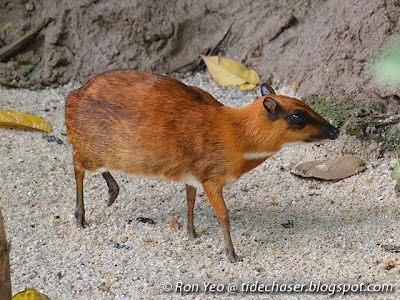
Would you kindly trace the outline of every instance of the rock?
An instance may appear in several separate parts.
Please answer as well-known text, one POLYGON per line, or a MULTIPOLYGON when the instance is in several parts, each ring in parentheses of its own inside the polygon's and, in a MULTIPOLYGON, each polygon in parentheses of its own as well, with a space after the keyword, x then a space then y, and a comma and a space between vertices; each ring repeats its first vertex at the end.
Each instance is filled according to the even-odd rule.
POLYGON ((390 270, 395 267, 395 263, 391 260, 389 260, 385 262, 384 269, 389 270, 390 270))
POLYGON ((169 222, 169 227, 174 229, 181 228, 182 226, 176 218, 172 218, 169 222))
POLYGON ((154 225, 155 223, 152 219, 144 217, 139 217, 136 219, 140 222, 149 224, 154 225))

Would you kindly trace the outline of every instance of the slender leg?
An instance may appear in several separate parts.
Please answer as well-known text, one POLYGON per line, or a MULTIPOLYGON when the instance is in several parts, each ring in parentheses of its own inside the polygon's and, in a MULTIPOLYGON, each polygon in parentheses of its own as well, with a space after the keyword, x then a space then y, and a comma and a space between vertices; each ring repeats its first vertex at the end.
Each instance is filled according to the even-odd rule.
POLYGON ((218 216, 220 220, 222 226, 224 237, 226 254, 228 258, 232 263, 237 263, 238 257, 235 253, 230 233, 230 226, 228 210, 224 201, 222 191, 222 187, 209 184, 205 183, 203 186, 206 194, 218 216))
POLYGON ((111 206, 117 197, 119 193, 119 187, 118 185, 112 176, 107 170, 106 172, 102 173, 102 175, 106 181, 109 189, 109 195, 107 201, 107 205, 110 206, 111 206))
POLYGON ((189 239, 189 240, 193 240, 198 237, 198 235, 195 230, 194 225, 194 207, 196 194, 196 190, 197 189, 192 186, 186 184, 186 191, 187 201, 188 211, 187 224, 187 228, 189 239))
POLYGON ((83 228, 87 227, 87 223, 85 221, 85 211, 84 207, 83 190, 83 182, 85 171, 85 170, 79 167, 75 164, 75 169, 76 191, 76 209, 75 213, 76 223, 79 228, 83 228))

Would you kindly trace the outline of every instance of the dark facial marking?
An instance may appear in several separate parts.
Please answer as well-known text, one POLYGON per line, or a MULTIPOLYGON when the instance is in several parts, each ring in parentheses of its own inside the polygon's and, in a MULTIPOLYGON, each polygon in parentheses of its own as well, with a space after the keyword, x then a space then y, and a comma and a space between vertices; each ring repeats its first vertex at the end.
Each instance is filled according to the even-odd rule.
POLYGON ((297 112, 293 113, 290 117, 291 121, 296 124, 300 124, 304 122, 305 121, 305 117, 303 113, 301 112, 297 112))
POLYGON ((307 124, 311 123, 316 122, 315 120, 310 117, 308 113, 304 111, 294 110, 290 112, 289 112, 286 118, 285 118, 290 127, 297 129, 301 129, 305 127, 307 124))

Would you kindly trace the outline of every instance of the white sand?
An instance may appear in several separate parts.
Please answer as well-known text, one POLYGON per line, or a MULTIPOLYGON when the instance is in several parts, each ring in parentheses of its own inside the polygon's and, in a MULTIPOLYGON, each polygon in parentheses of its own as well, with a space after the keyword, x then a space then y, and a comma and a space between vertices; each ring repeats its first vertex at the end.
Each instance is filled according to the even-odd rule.
MULTIPOLYGON (((0 88, 0 108, 30 113, 45 118, 54 128, 50 135, 62 140, 64 144, 45 141, 43 132, 0 126, 0 206, 5 221, 7 236, 11 244, 11 265, 13 294, 28 288, 36 289, 54 299, 144 299, 195 298, 261 299, 288 298, 292 299, 329 298, 326 294, 296 293, 227 293, 228 284, 237 284, 239 289, 246 288, 242 284, 296 283, 308 285, 312 282, 326 284, 394 284, 398 290, 400 275, 400 254, 384 252, 376 243, 400 245, 399 205, 393 190, 395 183, 390 177, 390 169, 395 163, 394 157, 378 158, 377 146, 342 135, 339 140, 327 144, 300 146, 284 149, 263 164, 240 179, 231 188, 223 190, 230 213, 232 238, 237 254, 243 257, 243 261, 233 265, 224 256, 222 230, 215 212, 203 194, 198 196, 195 208, 195 225, 200 237, 194 242, 189 242, 185 231, 187 210, 183 184, 164 182, 123 175, 115 175, 122 191, 113 206, 106 208, 107 186, 101 175, 87 172, 84 187, 88 228, 84 230, 77 229, 74 219, 75 193, 71 145, 67 142, 64 114, 65 97, 74 87, 70 85, 57 89, 35 91, 0 88), (329 182, 298 178, 288 173, 296 164, 313 159, 325 159, 354 153, 366 160, 368 168, 365 172, 337 182, 329 182), (198 284, 200 291, 189 293, 174 292, 179 284, 198 284), (203 282, 224 285, 223 293, 204 292, 203 282), (177 218, 183 229, 172 229, 167 226, 171 218, 177 218), (155 226, 138 222, 137 217, 148 217, 157 222, 155 226), (165 293, 162 286, 169 281, 172 285, 173 292, 165 293), (281 224, 293 219, 294 228, 284 228, 281 224), (387 261, 394 261, 394 267, 388 271, 384 268, 387 261)), ((246 105, 259 97, 259 90, 246 93, 216 86, 205 72, 185 80, 208 91, 224 104, 237 107, 246 105)), ((351 294, 350 298, 399 299, 397 292, 380 294, 351 294)))

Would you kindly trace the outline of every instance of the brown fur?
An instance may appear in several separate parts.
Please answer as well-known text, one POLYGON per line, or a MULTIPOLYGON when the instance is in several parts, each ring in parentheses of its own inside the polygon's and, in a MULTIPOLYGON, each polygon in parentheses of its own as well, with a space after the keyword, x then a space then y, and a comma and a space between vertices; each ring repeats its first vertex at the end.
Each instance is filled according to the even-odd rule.
MULTIPOLYGON (((190 173, 202 184, 208 197, 221 220, 229 259, 236 262, 235 255, 229 232, 229 217, 222 195, 222 187, 231 179, 236 179, 263 162, 267 157, 252 159, 244 159, 244 153, 267 152, 277 152, 286 143, 325 138, 322 127, 329 123, 301 101, 287 97, 275 95, 268 95, 289 112, 295 109, 307 112, 314 121, 300 130, 291 128, 283 118, 273 122, 266 115, 262 97, 246 107, 239 109, 225 107, 209 94, 197 88, 187 86, 175 80, 162 76, 137 71, 121 70, 103 73, 92 79, 84 86, 72 92, 66 100, 66 118, 69 140, 73 144, 75 169, 77 181, 77 221, 79 226, 84 226, 83 193, 81 183, 85 170, 95 171, 101 168, 124 171, 125 173, 156 177, 164 177, 170 180, 184 181, 190 173)), ((196 237, 193 225, 193 207, 196 190, 190 189, 187 196, 189 210, 188 229, 190 238, 196 237)), ((108 184, 115 187, 109 176, 103 174, 108 184)), ((109 206, 115 200, 116 196, 109 200, 109 206)))

